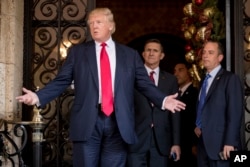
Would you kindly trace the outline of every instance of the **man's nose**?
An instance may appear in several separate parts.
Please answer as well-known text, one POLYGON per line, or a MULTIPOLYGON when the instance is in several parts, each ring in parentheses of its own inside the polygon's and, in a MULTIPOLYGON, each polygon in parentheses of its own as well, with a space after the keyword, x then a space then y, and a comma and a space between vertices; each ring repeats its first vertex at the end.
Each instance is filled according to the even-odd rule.
POLYGON ((96 22, 93 22, 93 26, 94 28, 98 25, 97 24, 96 22))

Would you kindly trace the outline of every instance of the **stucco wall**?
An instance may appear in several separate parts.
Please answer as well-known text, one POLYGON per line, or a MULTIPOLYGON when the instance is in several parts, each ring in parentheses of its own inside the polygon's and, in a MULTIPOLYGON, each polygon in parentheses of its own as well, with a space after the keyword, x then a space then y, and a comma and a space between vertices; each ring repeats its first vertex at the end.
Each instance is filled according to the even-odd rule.
POLYGON ((15 118, 19 119, 21 115, 19 112, 19 106, 15 98, 20 92, 22 83, 23 59, 23 1, 15 0, 9 1, 11 0, 1 0, 0 3, 0 64, 0 118, 11 120, 15 118))

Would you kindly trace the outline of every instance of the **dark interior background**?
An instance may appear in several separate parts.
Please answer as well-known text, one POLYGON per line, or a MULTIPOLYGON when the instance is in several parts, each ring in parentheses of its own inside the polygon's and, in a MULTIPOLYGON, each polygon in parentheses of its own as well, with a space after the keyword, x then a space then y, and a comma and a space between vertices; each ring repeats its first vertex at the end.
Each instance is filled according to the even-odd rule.
POLYGON ((174 66, 177 62, 186 59, 184 58, 185 52, 184 47, 186 42, 184 38, 183 33, 181 30, 182 18, 184 17, 183 8, 186 4, 192 2, 192 0, 184 0, 180 1, 172 0, 122 0, 118 1, 106 0, 96 0, 96 7, 107 7, 111 9, 114 15, 116 23, 116 31, 113 35, 113 39, 119 42, 127 45, 137 50, 141 55, 145 41, 150 38, 155 38, 160 39, 162 43, 164 48, 165 56, 160 65, 161 69, 172 72, 174 66))

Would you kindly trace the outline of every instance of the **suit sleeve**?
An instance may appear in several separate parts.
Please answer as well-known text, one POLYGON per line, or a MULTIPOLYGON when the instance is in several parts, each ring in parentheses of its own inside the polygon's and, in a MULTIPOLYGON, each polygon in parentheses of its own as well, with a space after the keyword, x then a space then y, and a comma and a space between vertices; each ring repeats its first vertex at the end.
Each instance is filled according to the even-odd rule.
POLYGON ((148 76, 142 60, 138 53, 136 51, 135 58, 135 79, 136 77, 135 83, 136 89, 145 96, 151 101, 158 107, 161 108, 164 99, 167 95, 161 92, 152 82, 149 78, 148 76))
POLYGON ((43 107, 52 100, 59 96, 62 92, 63 93, 66 88, 69 87, 72 82, 73 74, 72 76, 73 70, 74 59, 75 51, 73 47, 70 51, 69 55, 68 55, 66 60, 61 69, 54 79, 47 84, 44 88, 37 92, 37 93, 41 107, 43 107))
POLYGON ((225 139, 225 143, 223 144, 227 145, 238 146, 239 142, 238 144, 239 139, 238 139, 241 127, 242 118, 244 109, 243 108, 243 89, 241 85, 242 85, 240 80, 237 76, 233 74, 229 79, 229 81, 227 87, 226 95, 227 101, 227 110, 226 108, 227 121, 225 139))

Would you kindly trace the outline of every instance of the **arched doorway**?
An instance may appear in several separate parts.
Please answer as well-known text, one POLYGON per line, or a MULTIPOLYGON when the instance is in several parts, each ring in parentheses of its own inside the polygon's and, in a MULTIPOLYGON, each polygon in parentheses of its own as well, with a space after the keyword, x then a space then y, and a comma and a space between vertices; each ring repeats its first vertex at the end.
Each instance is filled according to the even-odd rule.
MULTIPOLYGON (((163 43, 166 54, 166 56, 161 64, 161 68, 171 73, 174 63, 183 59, 185 54, 184 50, 185 40, 175 35, 163 33, 164 28, 160 27, 159 28, 149 27, 149 23, 154 21, 144 18, 143 20, 146 24, 139 24, 135 26, 131 26, 130 24, 124 23, 131 27, 131 31, 128 31, 125 26, 121 28, 121 33, 125 32, 131 32, 124 40, 128 46, 135 48, 140 53, 142 52, 144 41, 149 38, 159 38, 163 43), (139 31, 142 29, 149 32, 154 32, 151 34, 136 36, 140 33, 139 31), (153 33, 155 32, 162 32, 160 33, 153 33), (127 38, 129 42, 126 42, 127 38)), ((44 154, 44 161, 54 166, 61 166, 62 163, 66 166, 71 166, 71 155, 70 144, 68 147, 67 129, 68 127, 67 123, 68 115, 66 115, 62 109, 68 109, 68 105, 64 103, 64 99, 71 95, 71 92, 65 92, 65 94, 51 105, 56 108, 54 117, 50 117, 53 124, 50 129, 50 136, 45 136, 48 144, 44 151, 49 154, 44 154)), ((46 24, 41 24, 36 20, 32 22, 34 12, 31 1, 25 1, 25 16, 26 22, 25 22, 24 53, 24 86, 30 89, 37 85, 33 81, 33 76, 36 73, 31 70, 31 63, 37 63, 37 61, 43 59, 35 59, 37 55, 32 51, 34 42, 30 40, 34 37, 32 26, 54 26, 60 29, 68 23, 62 22, 62 27, 56 24, 56 20, 51 20, 51 17, 46 20, 41 20, 46 24)), ((235 55, 241 55, 241 47, 235 47, 242 43, 240 36, 241 30, 239 31, 241 25, 237 24, 235 18, 233 24, 234 26, 233 31, 236 39, 232 43, 232 47, 230 50, 234 51, 235 55)), ((242 64, 238 63, 240 59, 236 59, 235 64, 235 72, 240 73, 242 69, 242 64)), ((56 36, 58 38, 56 51, 60 59, 60 55, 59 50, 60 46, 60 36, 56 36)), ((233 1, 232 4, 236 2, 237 8, 236 13, 241 13, 241 7, 239 1, 233 1)), ((86 24, 81 21, 80 24, 71 20, 71 24, 79 26, 86 27, 86 24)), ((173 25, 169 26, 165 18, 162 18, 158 21, 166 22, 168 27, 177 30, 178 26, 174 27, 173 25)), ((31 160, 30 156, 31 150, 29 150, 24 153, 28 153, 24 162, 31 160)), ((94 7, 95 1, 89 0, 91 6, 94 7)), ((23 113, 28 115, 31 113, 24 111, 29 109, 25 108, 23 113)), ((44 49, 48 49, 48 53, 50 53, 52 49, 47 47, 44 49)), ((128 2, 127 9, 131 10, 130 5, 128 2)), ((64 1, 70 6, 71 1, 64 1)), ((58 2, 52 1, 52 6, 58 2)), ((157 7, 163 7, 158 0, 159 6, 157 7)), ((112 1, 102 1, 108 4, 108 2, 114 2, 112 1)), ((52 8, 56 10, 60 12, 59 8, 52 8)), ((41 46, 45 46, 47 44, 43 42, 41 46)), ((125 8, 121 4, 119 8, 125 8)), ((175 0, 170 3, 174 5, 175 0)), ((186 3, 182 2, 176 1, 176 3, 186 3)), ((191 2, 191 0, 186 0, 186 2, 191 2)), ((57 62, 60 66, 60 60, 57 62)), ((146 14, 141 12, 138 14, 146 14)), ((174 14, 169 12, 166 14, 174 14)), ((30 120, 30 116, 26 119, 30 120)), ((42 61, 39 65, 43 64, 42 61)), ((144 7, 148 7, 145 4, 144 7)), ((44 35, 39 37, 45 37, 44 35)), ((137 8, 134 9, 136 12, 137 8)), ((89 7, 86 11, 90 9, 89 7)), ((123 17, 127 15, 122 15, 123 17)), ((48 56, 47 58, 52 58, 48 56)))
POLYGON ((129 42, 127 45, 135 49, 141 54, 143 51, 145 41, 152 38, 159 39, 163 45, 165 56, 163 60, 161 60, 160 67, 161 69, 166 71, 172 73, 174 66, 177 62, 182 61, 185 59, 185 51, 184 47, 186 42, 184 39, 170 34, 157 33, 153 33, 151 34, 147 34, 136 38, 129 42))

